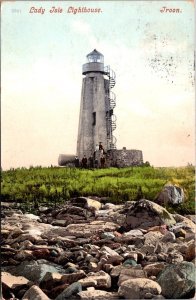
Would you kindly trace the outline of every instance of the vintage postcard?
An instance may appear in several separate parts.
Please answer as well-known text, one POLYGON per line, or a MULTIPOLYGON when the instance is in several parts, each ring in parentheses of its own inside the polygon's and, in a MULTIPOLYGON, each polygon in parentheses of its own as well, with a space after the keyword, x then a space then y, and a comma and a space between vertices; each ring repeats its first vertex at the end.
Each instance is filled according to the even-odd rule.
POLYGON ((194 178, 195 152, 195 60, 194 54, 195 2, 190 0, 156 1, 5 1, 1 1, 1 129, 2 211, 2 299, 11 299, 165 299, 192 298, 194 294, 194 245, 195 221, 193 216, 195 211, 194 178))

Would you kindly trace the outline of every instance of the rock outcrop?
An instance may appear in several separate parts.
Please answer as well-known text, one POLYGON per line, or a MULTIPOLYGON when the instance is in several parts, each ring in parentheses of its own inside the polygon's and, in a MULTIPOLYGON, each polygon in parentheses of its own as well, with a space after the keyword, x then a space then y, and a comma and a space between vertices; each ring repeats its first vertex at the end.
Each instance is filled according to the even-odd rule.
POLYGON ((2 228, 1 257, 2 263, 2 290, 3 300, 13 299, 38 300, 57 299, 55 300, 72 299, 94 300, 103 299, 141 299, 188 298, 194 295, 195 233, 195 224, 189 219, 183 216, 171 214, 161 206, 143 198, 137 202, 128 202, 123 205, 115 205, 111 203, 102 204, 98 198, 94 199, 86 197, 80 197, 69 202, 55 210, 45 207, 39 210, 39 215, 25 214, 19 211, 6 208, 3 209, 2 228))

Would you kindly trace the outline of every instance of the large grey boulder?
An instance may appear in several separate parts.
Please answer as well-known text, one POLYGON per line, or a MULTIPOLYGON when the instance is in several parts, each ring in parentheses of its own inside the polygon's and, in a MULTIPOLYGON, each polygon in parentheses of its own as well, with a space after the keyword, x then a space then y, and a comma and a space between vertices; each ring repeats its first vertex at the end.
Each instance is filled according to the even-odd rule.
POLYGON ((176 222, 172 215, 164 208, 156 203, 153 202, 145 199, 141 199, 130 206, 126 216, 126 224, 125 224, 129 229, 133 229, 137 228, 142 229, 147 229, 154 226, 161 225, 166 224, 164 225, 170 226, 176 223, 176 222))
POLYGON ((157 203, 161 205, 174 204, 179 204, 183 202, 184 200, 184 193, 183 189, 175 185, 170 184, 166 184, 163 189, 157 197, 156 200, 157 203))
POLYGON ((64 291, 55 298, 55 300, 58 300, 71 299, 72 296, 77 294, 78 293, 82 291, 82 287, 81 283, 77 282, 75 282, 73 283, 67 287, 64 291))
POLYGON ((194 290, 195 286, 195 267, 193 263, 184 261, 178 264, 176 264, 168 265, 158 276, 157 281, 161 287, 163 296, 170 299, 177 299, 185 297, 187 294, 194 290))
POLYGON ((42 279, 45 275, 47 272, 64 273, 64 269, 60 266, 56 264, 43 259, 39 259, 41 260, 34 260, 30 261, 26 260, 20 263, 19 265, 15 266, 11 266, 5 267, 5 270, 11 274, 17 276, 23 276, 29 280, 36 283, 40 283, 42 279))

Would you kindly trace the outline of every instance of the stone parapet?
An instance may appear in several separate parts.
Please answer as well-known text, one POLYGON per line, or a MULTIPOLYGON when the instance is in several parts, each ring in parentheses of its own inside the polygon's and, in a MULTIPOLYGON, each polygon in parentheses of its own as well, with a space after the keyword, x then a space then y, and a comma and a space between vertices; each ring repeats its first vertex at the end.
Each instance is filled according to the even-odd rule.
POLYGON ((108 151, 107 158, 107 164, 108 166, 121 167, 135 166, 139 166, 143 164, 143 155, 141 150, 137 150, 133 149, 131 150, 127 150, 125 147, 121 150, 112 150, 108 151))

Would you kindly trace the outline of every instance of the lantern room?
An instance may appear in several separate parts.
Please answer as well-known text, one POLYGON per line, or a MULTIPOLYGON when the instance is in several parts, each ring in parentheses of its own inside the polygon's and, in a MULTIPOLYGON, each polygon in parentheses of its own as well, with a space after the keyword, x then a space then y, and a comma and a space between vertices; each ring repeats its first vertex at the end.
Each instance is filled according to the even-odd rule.
POLYGON ((89 53, 86 57, 87 58, 87 62, 82 66, 82 74, 85 75, 91 72, 99 72, 103 74, 105 73, 104 70, 104 56, 99 52, 95 49, 93 51, 89 53))
POLYGON ((87 57, 87 62, 90 63, 104 63, 104 56, 99 52, 95 49, 93 51, 89 53, 86 57, 87 57))

